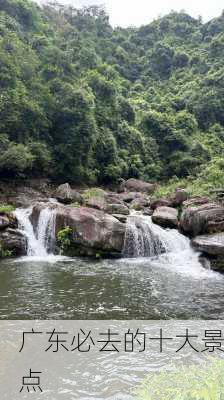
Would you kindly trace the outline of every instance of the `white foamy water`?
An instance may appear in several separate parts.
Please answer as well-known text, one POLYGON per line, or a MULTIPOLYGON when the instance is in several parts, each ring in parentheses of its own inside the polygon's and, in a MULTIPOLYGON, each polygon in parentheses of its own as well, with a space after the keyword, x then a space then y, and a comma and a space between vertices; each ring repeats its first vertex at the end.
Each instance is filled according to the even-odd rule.
MULTIPOLYGON (((55 247, 55 225, 56 211, 48 207, 41 209, 36 229, 35 230, 30 220, 30 216, 32 212, 32 208, 26 209, 18 209, 14 212, 19 224, 19 228, 26 238, 27 242, 27 258, 31 259, 31 257, 33 261, 43 260, 56 262, 60 257, 53 254, 55 247)), ((26 259, 23 256, 22 260, 26 259)))
POLYGON ((210 270, 205 269, 199 261, 199 257, 200 253, 196 252, 191 246, 190 239, 183 235, 177 229, 164 229, 153 223, 151 217, 149 217, 137 214, 132 214, 128 219, 127 223, 123 253, 125 259, 129 259, 129 261, 138 259, 139 262, 145 262, 145 258, 150 258, 150 263, 156 268, 164 268, 198 279, 211 276, 219 278, 220 275, 210 270))

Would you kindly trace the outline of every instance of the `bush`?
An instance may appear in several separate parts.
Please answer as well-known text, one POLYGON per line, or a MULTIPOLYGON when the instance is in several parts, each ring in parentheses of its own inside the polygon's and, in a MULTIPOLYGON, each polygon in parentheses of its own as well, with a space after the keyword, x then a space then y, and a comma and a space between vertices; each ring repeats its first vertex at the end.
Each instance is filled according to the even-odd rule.
POLYGON ((188 366, 180 366, 176 367, 170 371, 167 370, 149 375, 145 381, 141 385, 137 391, 136 396, 136 400, 220 400, 224 398, 224 383, 223 379, 224 369, 224 361, 220 359, 213 359, 215 360, 210 360, 200 365, 196 364, 188 366))
POLYGON ((0 214, 3 213, 10 213, 14 211, 15 209, 15 207, 11 205, 0 204, 0 214))

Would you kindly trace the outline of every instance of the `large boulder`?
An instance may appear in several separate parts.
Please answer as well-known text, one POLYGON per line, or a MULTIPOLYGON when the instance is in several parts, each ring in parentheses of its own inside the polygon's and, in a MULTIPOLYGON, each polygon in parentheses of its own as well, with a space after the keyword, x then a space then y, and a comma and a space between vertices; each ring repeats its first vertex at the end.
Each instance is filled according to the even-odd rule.
POLYGON ((121 187, 122 190, 124 191, 128 191, 141 192, 151 194, 155 191, 156 187, 156 184, 149 183, 144 181, 132 178, 126 181, 122 182, 121 187))
POLYGON ((186 208, 182 214, 180 222, 181 229, 186 233, 192 236, 194 236, 206 233, 214 233, 224 231, 224 207, 218 204, 214 203, 207 203, 199 206, 190 207, 186 208))
MULTIPOLYGON (((65 227, 70 227, 72 232, 72 241, 71 246, 74 254, 87 255, 95 255, 100 252, 100 254, 108 256, 120 256, 123 248, 125 232, 125 225, 121 223, 111 215, 106 214, 102 211, 91 208, 83 207, 76 207, 50 204, 46 205, 56 210, 56 234, 65 227)), ((38 216, 45 205, 41 204, 37 204, 33 209, 31 219, 33 223, 38 220, 38 216)))
POLYGON ((0 232, 0 246, 3 250, 4 251, 10 251, 13 256, 18 256, 25 255, 26 253, 26 240, 25 238, 21 232, 15 229, 14 229, 9 228, 5 230, 0 232))
POLYGON ((220 233, 205 235, 198 236, 193 239, 192 240, 192 244, 195 249, 209 255, 216 256, 223 256, 224 258, 224 233, 222 232, 220 233))
POLYGON ((220 233, 205 235, 198 236, 193 239, 192 240, 192 246, 198 251, 202 252, 204 256, 206 256, 211 269, 216 270, 214 271, 224 272, 224 233, 220 231, 220 233))
POLYGON ((82 195, 81 197, 80 193, 75 190, 72 189, 68 183, 67 183, 60 185, 56 190, 54 196, 55 194, 55 198, 60 202, 65 204, 76 203, 82 204, 83 200, 82 195))
POLYGON ((165 228, 177 228, 178 224, 178 213, 176 209, 169 207, 158 207, 154 212, 152 216, 152 221, 157 224, 165 228))
POLYGON ((151 203, 151 209, 154 210, 160 207, 172 207, 172 203, 170 199, 166 198, 162 198, 154 200, 151 203))

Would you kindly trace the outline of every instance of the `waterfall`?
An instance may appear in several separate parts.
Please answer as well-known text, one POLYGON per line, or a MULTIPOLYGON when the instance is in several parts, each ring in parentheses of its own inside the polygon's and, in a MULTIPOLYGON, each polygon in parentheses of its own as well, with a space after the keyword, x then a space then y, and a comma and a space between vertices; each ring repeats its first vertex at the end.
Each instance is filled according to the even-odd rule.
POLYGON ((127 222, 124 245, 123 252, 124 257, 132 258, 143 257, 153 257, 168 253, 173 252, 177 253, 185 250, 190 247, 189 239, 182 235, 175 229, 164 229, 157 225, 153 223, 151 217, 140 215, 133 214, 128 218, 127 222))
POLYGON ((19 224, 19 228, 26 238, 27 240, 27 255, 41 258, 53 253, 55 245, 55 222, 56 214, 55 210, 49 207, 45 207, 40 212, 39 217, 36 229, 35 229, 31 222, 30 217, 32 213, 32 208, 26 209, 18 209, 14 212, 19 224))

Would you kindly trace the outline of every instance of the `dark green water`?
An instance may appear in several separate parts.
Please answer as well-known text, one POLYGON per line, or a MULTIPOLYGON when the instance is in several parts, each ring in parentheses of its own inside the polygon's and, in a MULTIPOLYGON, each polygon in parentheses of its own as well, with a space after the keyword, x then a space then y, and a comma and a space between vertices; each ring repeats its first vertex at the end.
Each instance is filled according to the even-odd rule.
POLYGON ((192 260, 190 265, 186 263, 186 258, 184 252, 178 256, 178 260, 162 257, 155 259, 133 259, 95 261, 77 258, 73 259, 66 259, 50 256, 43 261, 35 258, 0 261, 0 319, 166 319, 170 318, 187 319, 194 318, 217 319, 224 319, 224 276, 205 270, 192 260))

